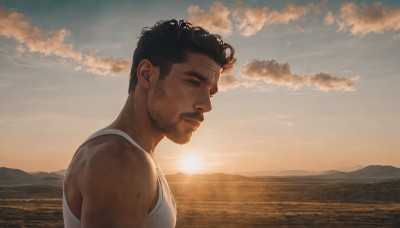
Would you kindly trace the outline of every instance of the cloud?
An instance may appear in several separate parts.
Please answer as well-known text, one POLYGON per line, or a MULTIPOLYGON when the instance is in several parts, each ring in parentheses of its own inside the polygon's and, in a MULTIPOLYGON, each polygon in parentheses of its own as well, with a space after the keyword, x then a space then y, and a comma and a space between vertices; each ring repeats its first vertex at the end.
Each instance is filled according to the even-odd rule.
POLYGON ((67 44, 63 41, 71 34, 67 29, 63 28, 57 31, 46 31, 31 24, 31 22, 29 18, 13 10, 8 11, 0 6, 0 36, 15 39, 21 44, 16 47, 16 50, 20 53, 28 51, 32 53, 38 53, 47 56, 56 56, 62 59, 69 59, 74 61, 81 66, 87 71, 95 74, 106 75, 115 75, 128 70, 130 63, 122 59, 104 58, 95 57, 92 53, 87 54, 74 50, 73 44, 67 44))
POLYGON ((345 31, 349 30, 352 35, 364 35, 370 33, 382 33, 389 30, 400 31, 400 9, 391 9, 385 6, 382 6, 380 2, 376 2, 371 5, 364 4, 364 3, 359 6, 354 3, 346 3, 341 6, 339 19, 336 22, 339 27, 338 31, 345 31))
POLYGON ((252 60, 244 65, 240 73, 242 77, 255 80, 262 80, 269 83, 282 86, 286 86, 295 89, 306 85, 308 86, 312 86, 319 90, 324 91, 334 90, 345 91, 350 91, 354 90, 354 86, 359 77, 355 77, 349 78, 333 76, 331 74, 323 73, 317 73, 307 74, 303 75, 293 74, 288 63, 280 64, 275 60, 252 60))
POLYGON ((188 7, 189 20, 192 24, 201 26, 213 33, 220 33, 226 36, 231 34, 233 29, 233 21, 235 22, 235 26, 239 31, 241 35, 248 36, 252 36, 262 29, 263 27, 275 24, 287 24, 291 21, 297 21, 311 11, 318 11, 321 6, 326 3, 314 4, 311 3, 301 7, 291 3, 286 4, 284 8, 279 11, 270 11, 267 6, 263 7, 253 8, 245 6, 241 3, 237 3, 236 5, 229 7, 225 6, 221 1, 214 1, 210 6, 208 12, 204 12, 198 5, 192 5, 188 7))
POLYGON ((253 83, 240 80, 236 78, 231 74, 222 74, 219 80, 218 84, 219 88, 223 91, 230 89, 233 89, 241 86, 245 87, 249 87, 254 85, 253 83))
POLYGON ((115 59, 111 57, 105 58, 100 58, 96 57, 91 53, 85 55, 85 58, 82 64, 82 65, 86 67, 86 71, 90 72, 94 74, 103 75, 116 75, 127 70, 130 66, 131 63, 122 59, 119 58, 115 59))
POLYGON ((216 1, 211 4, 208 13, 202 11, 198 5, 190 5, 188 8, 189 20, 192 24, 203 27, 212 33, 219 33, 226 36, 232 33, 232 24, 229 18, 230 11, 222 2, 216 1))
POLYGON ((263 7, 256 8, 237 6, 233 11, 233 16, 236 22, 237 22, 236 27, 242 35, 247 36, 251 36, 260 31, 263 27, 275 24, 287 24, 291 21, 295 21, 298 20, 312 10, 317 10, 318 6, 313 4, 309 4, 305 6, 297 6, 289 2, 281 11, 270 11, 267 6, 263 7))
POLYGON ((326 15, 324 19, 324 24, 327 25, 332 25, 334 22, 334 17, 331 11, 329 11, 326 15))
POLYGON ((16 51, 19 53, 23 53, 27 50, 21 45, 17 45, 16 47, 16 51))

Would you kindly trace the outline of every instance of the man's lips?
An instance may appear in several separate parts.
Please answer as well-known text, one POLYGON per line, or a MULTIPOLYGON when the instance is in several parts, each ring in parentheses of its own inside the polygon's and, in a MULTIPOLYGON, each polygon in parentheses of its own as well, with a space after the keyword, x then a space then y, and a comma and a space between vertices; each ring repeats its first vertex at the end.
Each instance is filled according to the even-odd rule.
POLYGON ((185 121, 192 125, 197 129, 200 125, 200 121, 193 120, 187 119, 185 119, 185 121))

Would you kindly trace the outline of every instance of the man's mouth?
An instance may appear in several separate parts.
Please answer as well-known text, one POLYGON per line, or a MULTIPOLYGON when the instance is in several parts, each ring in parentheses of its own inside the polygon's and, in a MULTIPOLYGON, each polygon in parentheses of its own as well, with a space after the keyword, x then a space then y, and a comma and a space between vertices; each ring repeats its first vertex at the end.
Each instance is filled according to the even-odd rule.
POLYGON ((185 119, 186 122, 193 126, 197 129, 200 125, 200 122, 195 120, 193 120, 185 119))

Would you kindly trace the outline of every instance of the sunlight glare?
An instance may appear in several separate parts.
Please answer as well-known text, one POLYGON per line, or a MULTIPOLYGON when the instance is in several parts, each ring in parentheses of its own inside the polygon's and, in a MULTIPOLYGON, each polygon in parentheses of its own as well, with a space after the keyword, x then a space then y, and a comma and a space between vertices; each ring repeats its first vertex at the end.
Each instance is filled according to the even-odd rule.
POLYGON ((182 171, 189 173, 199 172, 199 171, 203 169, 203 166, 201 157, 197 155, 193 154, 184 154, 181 160, 181 167, 182 171))

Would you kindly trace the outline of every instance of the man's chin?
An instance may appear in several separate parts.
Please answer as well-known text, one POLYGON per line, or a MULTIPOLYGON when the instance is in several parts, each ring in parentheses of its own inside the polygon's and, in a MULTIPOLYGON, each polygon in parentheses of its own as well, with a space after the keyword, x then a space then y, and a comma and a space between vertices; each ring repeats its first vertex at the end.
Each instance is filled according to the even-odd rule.
POLYGON ((190 141, 191 137, 192 134, 190 133, 191 134, 179 135, 180 136, 174 135, 167 135, 166 137, 173 142, 181 145, 188 143, 190 141))

